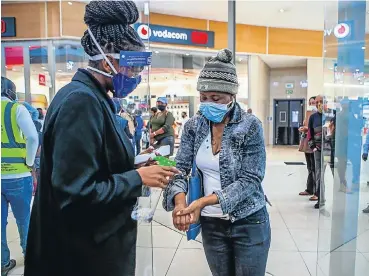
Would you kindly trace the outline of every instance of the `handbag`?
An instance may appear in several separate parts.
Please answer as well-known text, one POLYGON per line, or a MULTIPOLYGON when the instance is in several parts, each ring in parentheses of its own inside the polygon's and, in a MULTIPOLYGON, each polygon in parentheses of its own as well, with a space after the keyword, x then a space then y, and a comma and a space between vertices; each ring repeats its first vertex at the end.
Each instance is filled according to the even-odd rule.
POLYGON ((306 134, 302 134, 304 135, 301 135, 300 143, 299 144, 299 149, 297 149, 301 152, 308 153, 312 153, 312 151, 309 146, 308 141, 308 135, 306 134))
MULTIPOLYGON (((196 200, 204 196, 203 181, 202 175, 200 171, 197 169, 196 163, 194 160, 191 175, 188 181, 188 183, 187 204, 189 205, 196 200)), ((187 239, 188 241, 193 240, 195 240, 201 230, 201 226, 200 222, 195 223, 197 224, 191 224, 188 231, 187 232, 187 239)))

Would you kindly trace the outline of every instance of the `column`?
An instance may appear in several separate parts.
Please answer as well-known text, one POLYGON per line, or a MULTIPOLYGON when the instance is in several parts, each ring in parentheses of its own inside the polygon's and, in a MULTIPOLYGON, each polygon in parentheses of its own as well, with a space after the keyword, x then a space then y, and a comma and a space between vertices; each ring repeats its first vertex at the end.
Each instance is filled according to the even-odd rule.
POLYGON ((236 31, 236 10, 235 12, 236 5, 236 1, 234 0, 228 0, 228 48, 232 51, 233 55, 233 62, 235 62, 236 50, 236 39, 235 35, 236 31))

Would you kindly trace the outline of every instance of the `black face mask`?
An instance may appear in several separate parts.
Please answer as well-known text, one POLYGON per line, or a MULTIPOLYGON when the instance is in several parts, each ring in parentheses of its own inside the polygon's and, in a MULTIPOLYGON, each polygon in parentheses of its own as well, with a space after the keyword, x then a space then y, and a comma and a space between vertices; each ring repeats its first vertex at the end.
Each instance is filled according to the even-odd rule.
POLYGON ((162 112, 166 110, 166 106, 162 105, 158 105, 157 107, 161 112, 162 110, 162 112))

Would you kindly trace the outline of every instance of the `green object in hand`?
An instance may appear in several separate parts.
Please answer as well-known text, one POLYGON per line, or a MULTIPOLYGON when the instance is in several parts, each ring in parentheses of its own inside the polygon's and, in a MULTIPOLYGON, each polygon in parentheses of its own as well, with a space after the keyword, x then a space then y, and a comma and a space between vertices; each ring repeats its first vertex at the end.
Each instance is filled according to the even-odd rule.
POLYGON ((158 162, 159 165, 162 166, 175 167, 176 166, 176 162, 169 159, 169 158, 162 156, 155 156, 153 160, 157 162, 158 162))

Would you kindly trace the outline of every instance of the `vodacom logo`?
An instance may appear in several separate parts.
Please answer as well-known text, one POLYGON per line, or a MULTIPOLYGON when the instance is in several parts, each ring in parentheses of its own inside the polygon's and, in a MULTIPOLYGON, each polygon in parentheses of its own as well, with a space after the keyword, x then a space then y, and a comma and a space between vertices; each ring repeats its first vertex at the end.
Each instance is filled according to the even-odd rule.
POLYGON ((137 32, 141 39, 143 39, 147 40, 151 35, 151 28, 150 30, 149 26, 145 25, 141 25, 137 28, 137 32))
POLYGON ((350 32, 350 28, 348 24, 344 23, 340 23, 334 27, 334 35, 338 38, 344 38, 348 36, 350 32))

